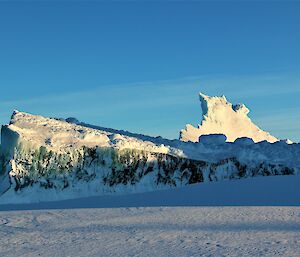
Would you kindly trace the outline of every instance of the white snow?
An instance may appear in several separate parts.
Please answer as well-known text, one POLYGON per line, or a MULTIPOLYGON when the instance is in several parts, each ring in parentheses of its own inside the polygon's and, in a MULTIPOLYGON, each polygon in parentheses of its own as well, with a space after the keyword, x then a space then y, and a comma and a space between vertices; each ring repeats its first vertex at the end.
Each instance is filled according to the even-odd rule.
MULTIPOLYGON (((300 175, 287 176, 261 177, 196 184, 168 190, 166 186, 157 187, 155 192, 145 192, 153 189, 153 177, 144 176, 138 185, 122 185, 114 189, 115 195, 108 195, 99 188, 99 180, 93 180, 88 183, 79 182, 74 188, 70 186, 58 192, 53 189, 44 189, 28 186, 17 192, 12 189, 1 195, 0 203, 0 256, 160 256, 299 256, 300 240, 300 175), (125 193, 143 192, 136 194, 125 193)), ((156 153, 160 153, 208 162, 223 161, 227 158, 233 157, 243 164, 252 165, 263 163, 274 165, 279 164, 300 171, 300 144, 293 144, 288 140, 278 140, 252 123, 247 115, 249 111, 243 104, 233 105, 227 102, 226 97, 209 97, 202 94, 203 121, 199 128, 189 126, 181 133, 183 141, 195 141, 195 143, 157 138, 85 124, 74 118, 65 120, 48 118, 15 111, 10 124, 3 127, 1 135, 2 139, 1 152, 9 159, 9 163, 4 170, 0 171, 0 189, 5 191, 10 184, 9 176, 36 171, 23 169, 32 160, 27 155, 26 149, 36 150, 42 147, 59 154, 67 153, 72 163, 74 156, 85 147, 94 147, 116 149, 132 149, 156 153), (15 158, 27 164, 16 167, 15 158), (22 143, 22 151, 17 153, 14 148, 22 143)), ((225 163, 224 167, 216 170, 215 177, 220 180, 230 173, 230 163, 225 163)))
POLYGON ((142 194, 138 195, 101 197, 89 198, 31 205, 21 205, 1 206, 0 219, 0 256, 157 256, 299 256, 300 236, 300 206, 300 194, 298 188, 300 176, 278 176, 195 185, 179 189, 142 194), (220 205, 245 205, 241 207, 220 206, 220 205), (121 207, 125 208, 104 208, 102 207, 121 207), (211 207, 199 207, 207 204, 211 207), (278 205, 273 207, 268 205, 278 205), (265 205, 270 207, 258 206, 265 205))
POLYGON ((225 96, 217 97, 211 97, 200 93, 199 96, 201 102, 202 112, 202 120, 200 125, 196 128, 189 124, 187 124, 185 129, 181 130, 180 135, 180 140, 185 141, 198 142, 199 136, 210 134, 225 134, 228 142, 233 142, 240 137, 245 137, 252 138, 256 142, 264 141, 265 140, 272 143, 277 141, 278 139, 264 131, 254 124, 248 116, 249 110, 244 104, 233 105, 229 102, 227 100, 225 96))
POLYGON ((300 237, 300 207, 218 207, 182 208, 133 208, 56 210, 4 212, 0 213, 1 228, 0 233, 0 255, 8 257, 23 256, 49 256, 53 257, 78 256, 95 256, 99 257, 120 256, 227 256, 235 257, 242 256, 285 256, 294 257, 299 256, 300 237))
POLYGON ((36 147, 44 146, 48 149, 57 152, 65 152, 71 149, 77 149, 82 146, 91 147, 97 146, 102 147, 117 147, 118 149, 122 149, 126 148, 148 150, 152 152, 159 152, 166 153, 170 150, 162 145, 158 145, 149 141, 140 140, 137 138, 117 134, 109 132, 103 130, 95 129, 75 124, 70 122, 75 120, 79 123, 75 118, 67 119, 69 122, 60 119, 46 118, 41 116, 33 115, 23 112, 14 112, 10 124, 5 126, 10 130, 13 131, 19 135, 19 141, 29 143, 31 147, 38 146, 36 147))
MULTIPOLYGON (((255 144, 251 144, 253 137, 247 138, 240 136, 236 143, 230 143, 222 144, 225 137, 221 134, 204 135, 201 143, 194 143, 184 142, 177 140, 168 140, 160 137, 156 138, 132 133, 126 131, 104 128, 82 123, 76 120, 76 124, 63 121, 59 119, 47 118, 22 112, 16 112, 12 117, 11 123, 3 128, 4 132, 2 136, 13 138, 9 140, 9 146, 2 145, 3 149, 12 148, 19 142, 27 144, 31 147, 37 146, 38 147, 43 146, 55 152, 67 152, 84 146, 91 147, 95 146, 104 147, 112 147, 120 149, 133 149, 166 154, 198 160, 217 161, 232 157, 242 157, 247 159, 247 161, 265 161, 290 165, 294 167, 300 166, 300 161, 297 157, 300 153, 300 144, 292 144, 288 141, 284 140, 269 143, 268 140, 263 140, 255 144), (245 144, 249 146, 244 147, 245 144)), ((223 102, 225 97, 220 97, 223 102)), ((1 142, 7 142, 6 138, 1 142)), ((231 104, 227 103, 231 107, 231 104)))
MULTIPOLYGON (((25 187, 21 192, 15 192, 15 188, 9 184, 14 183, 14 179, 8 179, 17 176, 24 177, 24 174, 35 173, 30 176, 39 176, 40 181, 48 182, 41 175, 35 172, 36 168, 31 169, 22 163, 29 163, 35 160, 30 157, 32 153, 39 152, 42 146, 49 151, 67 155, 66 159, 62 159, 64 166, 69 158, 72 167, 76 167, 78 159, 83 153, 82 147, 92 147, 97 146, 99 151, 104 148, 115 149, 130 149, 144 151, 148 153, 161 153, 196 160, 206 161, 208 167, 209 163, 222 162, 231 158, 235 158, 242 164, 250 168, 262 164, 281 165, 293 169, 296 174, 300 173, 300 144, 289 144, 285 141, 279 141, 272 143, 264 141, 255 144, 251 138, 240 138, 233 142, 225 142, 225 135, 203 135, 199 143, 184 142, 177 140, 169 140, 161 138, 155 138, 119 130, 110 129, 89 125, 72 118, 69 122, 59 119, 47 118, 22 112, 15 112, 10 123, 2 128, 2 151, 9 155, 10 162, 1 174, 0 193, 6 192, 0 198, 0 203, 17 202, 27 202, 50 201, 115 193, 116 194, 133 193, 149 191, 170 187, 170 185, 157 185, 154 172, 145 176, 135 185, 120 185, 109 188, 104 186, 101 177, 108 172, 109 166, 105 168, 98 168, 96 175, 98 179, 91 180, 87 183, 83 180, 75 181, 70 173, 70 179, 65 177, 67 173, 58 173, 55 181, 61 185, 58 189, 43 189, 37 184, 25 187), (23 145, 21 151, 17 153, 13 150, 19 144, 23 145), (69 186, 61 190, 66 180, 69 186), (16 166, 15 158, 19 159, 16 166), (76 124, 70 123, 76 121, 76 124)), ((213 176, 215 180, 228 179, 234 170, 229 161, 228 165, 220 165, 213 176)), ((91 174, 95 172, 95 165, 84 170, 91 174)), ((61 163, 56 163, 51 162, 45 163, 50 167, 57 167, 61 163)), ((204 181, 208 181, 207 174, 204 170, 204 181)), ((155 157, 148 154, 150 160, 155 157)), ((242 107, 238 107, 240 112, 242 107)))

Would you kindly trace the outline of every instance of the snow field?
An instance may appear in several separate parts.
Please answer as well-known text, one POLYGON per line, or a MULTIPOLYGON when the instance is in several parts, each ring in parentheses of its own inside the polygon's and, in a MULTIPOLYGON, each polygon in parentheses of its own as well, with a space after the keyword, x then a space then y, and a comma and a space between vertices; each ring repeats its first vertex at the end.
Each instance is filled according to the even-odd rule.
POLYGON ((299 256, 300 240, 300 207, 176 207, 153 208, 78 209, 60 210, 22 211, 0 212, 0 235, 2 239, 0 243, 0 256, 128 256, 292 256, 299 256))

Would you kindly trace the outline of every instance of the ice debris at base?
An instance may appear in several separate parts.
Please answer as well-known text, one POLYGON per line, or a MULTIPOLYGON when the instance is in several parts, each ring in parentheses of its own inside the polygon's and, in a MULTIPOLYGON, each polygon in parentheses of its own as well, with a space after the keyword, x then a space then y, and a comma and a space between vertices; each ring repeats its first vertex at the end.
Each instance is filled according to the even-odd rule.
POLYGON ((199 142, 205 144, 211 145, 216 144, 224 144, 226 142, 227 138, 225 135, 221 134, 212 134, 208 135, 201 135, 199 138, 199 142))
MULTIPOLYGON (((144 192, 165 188, 178 187, 190 184, 257 176, 284 175, 298 174, 300 165, 300 144, 291 144, 287 141, 278 141, 271 143, 266 140, 256 143, 250 138, 236 138, 234 142, 226 142, 227 135, 218 134, 212 135, 201 135, 199 142, 195 143, 164 139, 160 137, 153 137, 86 124, 72 118, 65 120, 32 115, 27 113, 15 111, 12 116, 10 124, 3 126, 1 132, 0 187, 0 203, 24 199, 31 199, 31 201, 51 201, 96 195, 144 192)), ((233 111, 244 115, 248 112, 243 105, 230 107, 233 111)), ((223 96, 220 101, 226 101, 223 96)))
POLYGON ((242 137, 241 138, 237 138, 234 142, 236 144, 243 146, 251 145, 255 143, 254 142, 252 138, 242 137))
POLYGON ((229 102, 227 100, 225 96, 217 97, 211 97, 200 93, 199 96, 202 109, 202 120, 200 125, 196 128, 188 123, 184 129, 180 131, 180 140, 185 141, 198 142, 198 140, 201 135, 214 134, 225 134, 228 142, 234 142, 237 138, 244 137, 252 138, 254 142, 259 142, 265 140, 272 143, 277 141, 278 139, 264 131, 254 124, 248 116, 249 110, 244 104, 239 104, 233 105, 229 102))

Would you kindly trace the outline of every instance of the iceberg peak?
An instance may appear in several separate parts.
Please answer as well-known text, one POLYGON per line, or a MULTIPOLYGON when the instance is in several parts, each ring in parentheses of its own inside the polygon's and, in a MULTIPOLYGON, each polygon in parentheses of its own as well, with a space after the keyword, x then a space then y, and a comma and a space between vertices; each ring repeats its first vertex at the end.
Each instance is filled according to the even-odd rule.
POLYGON ((238 138, 245 137, 253 139, 254 142, 266 141, 271 142, 275 142, 279 140, 254 124, 248 116, 249 110, 244 104, 240 103, 234 105, 228 101, 224 95, 220 96, 209 96, 200 92, 199 95, 199 99, 201 103, 202 113, 202 119, 197 128, 189 124, 184 129, 180 131, 180 140, 187 141, 198 142, 201 135, 218 134, 224 134, 227 138, 227 142, 234 142, 238 138))

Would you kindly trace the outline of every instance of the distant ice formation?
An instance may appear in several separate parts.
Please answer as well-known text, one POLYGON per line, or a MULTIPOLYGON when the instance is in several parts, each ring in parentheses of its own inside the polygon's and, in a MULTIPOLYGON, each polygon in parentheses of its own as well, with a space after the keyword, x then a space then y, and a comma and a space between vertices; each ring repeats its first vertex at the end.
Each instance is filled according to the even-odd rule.
POLYGON ((227 142, 234 142, 238 138, 245 137, 253 139, 254 142, 267 141, 271 143, 278 141, 277 138, 264 131, 254 124, 248 116, 249 110, 244 104, 238 104, 234 105, 227 101, 226 96, 217 97, 215 96, 211 97, 201 93, 199 94, 202 110, 202 119, 201 123, 197 128, 188 123, 184 129, 180 131, 180 140, 184 141, 199 142, 199 136, 213 134, 224 134, 227 138, 227 142))
MULTIPOLYGON (((247 116, 248 110, 244 105, 233 106, 226 101, 225 97, 209 97, 201 95, 204 114, 201 130, 206 129, 199 138, 199 142, 193 143, 148 136, 132 133, 127 131, 105 128, 83 123, 74 118, 62 119, 44 117, 16 111, 13 114, 9 124, 2 126, 1 133, 0 160, 0 204, 51 201, 100 195, 138 193, 185 186, 190 184, 260 176, 291 175, 300 174, 300 144, 291 144, 286 140, 282 140, 271 143, 266 140, 275 141, 274 137, 256 127, 247 116), (206 135, 204 132, 212 132, 216 127, 222 132, 206 135), (253 141, 264 140, 258 143, 253 141)), ((199 131, 193 137, 198 139, 199 131)))

